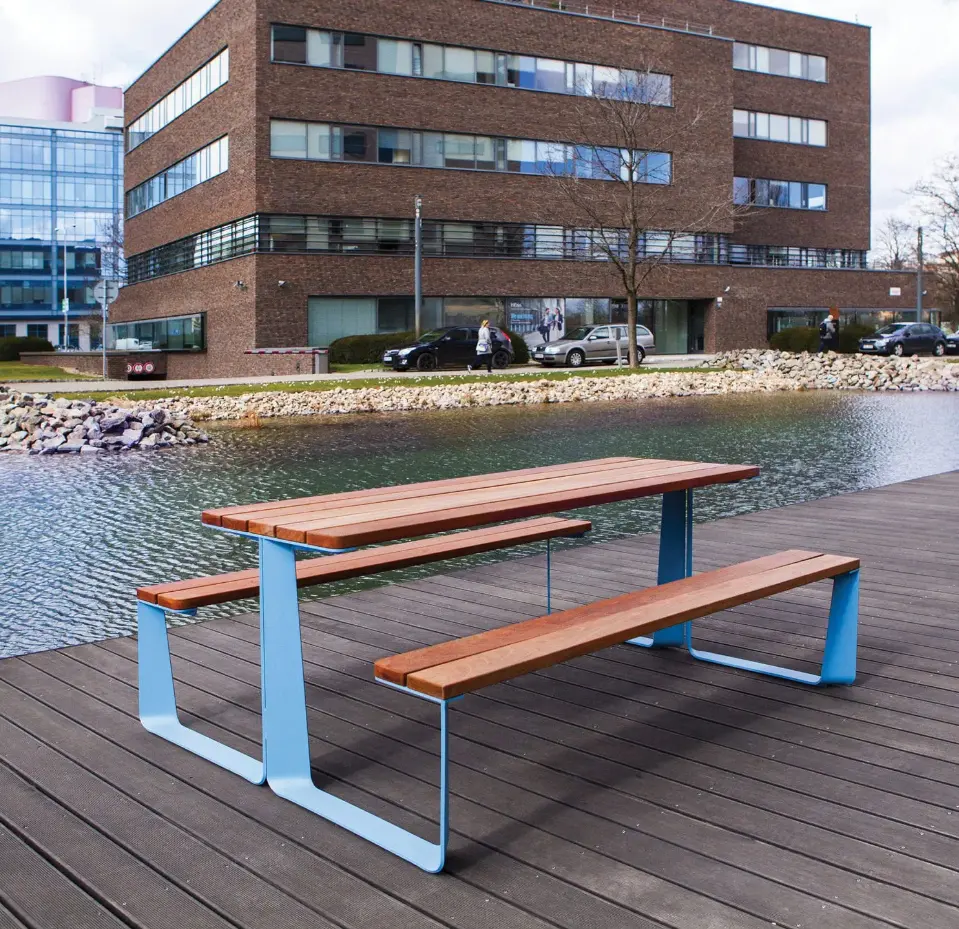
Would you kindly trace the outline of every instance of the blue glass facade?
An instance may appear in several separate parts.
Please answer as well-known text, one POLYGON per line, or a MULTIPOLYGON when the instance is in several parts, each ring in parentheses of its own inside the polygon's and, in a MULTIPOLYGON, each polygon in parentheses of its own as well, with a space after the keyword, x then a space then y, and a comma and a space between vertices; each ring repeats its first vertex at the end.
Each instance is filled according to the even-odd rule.
MULTIPOLYGON (((64 244, 71 325, 67 340, 73 342, 78 319, 98 312, 92 289, 101 275, 119 276, 119 245, 122 240, 122 177, 123 137, 120 131, 96 131, 0 124, 0 323, 22 327, 29 320, 34 329, 44 321, 63 324, 62 303, 64 295, 64 244)), ((50 328, 51 341, 57 342, 64 334, 61 326, 50 328)))

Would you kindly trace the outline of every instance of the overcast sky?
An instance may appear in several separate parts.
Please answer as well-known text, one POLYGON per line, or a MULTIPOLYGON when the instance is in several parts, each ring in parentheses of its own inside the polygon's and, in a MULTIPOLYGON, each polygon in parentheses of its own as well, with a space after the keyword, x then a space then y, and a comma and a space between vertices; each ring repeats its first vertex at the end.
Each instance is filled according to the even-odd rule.
MULTIPOLYGON (((929 172, 944 154, 959 152, 959 0, 782 0, 762 4, 860 22, 873 28, 873 189, 874 229, 889 213, 909 214, 908 188, 929 172)), ((41 74, 55 74, 126 86, 213 4, 210 0, 29 0, 0 0, 0 81, 41 74)))

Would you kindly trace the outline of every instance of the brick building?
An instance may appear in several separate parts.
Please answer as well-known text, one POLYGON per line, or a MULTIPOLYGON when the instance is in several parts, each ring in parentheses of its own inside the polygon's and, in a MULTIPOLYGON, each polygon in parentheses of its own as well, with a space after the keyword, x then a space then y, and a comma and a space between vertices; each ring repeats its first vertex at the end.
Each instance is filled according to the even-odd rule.
MULTIPOLYGON (((560 163, 602 202, 611 189, 595 139, 576 139, 574 113, 596 102, 588 98, 629 93, 651 113, 640 181, 665 222, 647 231, 642 248, 668 250, 668 258, 645 283, 642 313, 664 353, 764 345, 771 331, 818 318, 837 304, 847 319, 891 319, 916 305, 912 276, 865 269, 870 240, 870 31, 864 27, 727 0, 615 0, 615 16, 595 4, 462 0, 222 0, 126 91, 126 243, 130 282, 114 307, 114 338, 168 349, 170 376, 290 373, 294 357, 245 355, 252 348, 323 345, 344 334, 408 330, 413 324, 412 211, 415 196, 424 197, 424 326, 465 323, 487 316, 520 332, 534 332, 544 315, 559 310, 566 326, 625 319, 624 292, 614 268, 592 249, 596 215, 573 217, 554 176, 560 163), (743 205, 702 229, 689 227, 703 204, 718 197, 743 205)), ((603 228, 616 224, 612 208, 603 228)))

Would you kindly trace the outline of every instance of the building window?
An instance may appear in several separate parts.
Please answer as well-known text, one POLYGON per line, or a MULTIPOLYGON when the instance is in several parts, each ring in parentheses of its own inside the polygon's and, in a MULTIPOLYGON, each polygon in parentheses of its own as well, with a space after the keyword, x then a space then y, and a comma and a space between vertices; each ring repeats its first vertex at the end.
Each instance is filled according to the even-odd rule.
POLYGON ((109 325, 107 345, 112 350, 201 351, 205 349, 205 314, 201 313, 189 316, 144 320, 121 324, 109 325))
POLYGON ((225 49, 209 61, 132 123, 127 130, 127 151, 134 149, 158 132, 184 112, 195 106, 203 99, 228 81, 229 77, 229 49, 225 49))
POLYGON ((550 93, 613 97, 658 106, 672 106, 672 77, 666 74, 639 72, 627 69, 454 46, 448 46, 368 35, 274 25, 272 35, 273 62, 366 71, 540 91, 550 93))
POLYGON ((27 335, 29 338, 48 339, 48 324, 35 324, 27 323, 27 335))
POLYGON ((827 121, 740 110, 734 110, 733 119, 733 133, 735 137, 759 139, 819 147, 825 147, 827 143, 827 121))
POLYGON ((271 123, 271 155, 277 158, 388 164, 543 175, 571 175, 598 180, 622 180, 632 172, 638 182, 653 184, 670 184, 672 179, 672 155, 664 152, 631 152, 615 148, 571 145, 564 143, 444 133, 421 132, 405 129, 328 125, 273 119, 271 123))
POLYGON ((16 337, 16 324, 0 324, 0 339, 12 338, 16 337))
POLYGON ((736 42, 733 51, 735 69, 795 78, 819 82, 827 82, 827 61, 825 57, 773 48, 736 42))
POLYGON ((127 218, 133 217, 227 171, 229 166, 229 137, 224 136, 145 182, 130 190, 127 195, 127 218))
POLYGON ((733 199, 736 204, 760 207, 772 207, 818 211, 825 211, 827 207, 827 186, 823 184, 780 180, 738 178, 734 178, 733 199))

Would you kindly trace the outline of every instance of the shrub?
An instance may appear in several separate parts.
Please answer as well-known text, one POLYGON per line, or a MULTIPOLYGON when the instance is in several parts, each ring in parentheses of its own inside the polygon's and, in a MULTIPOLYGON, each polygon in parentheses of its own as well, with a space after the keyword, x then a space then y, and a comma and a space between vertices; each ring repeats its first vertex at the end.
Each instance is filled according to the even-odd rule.
POLYGON ((840 327, 840 345, 839 349, 840 353, 854 354, 859 351, 859 339, 872 335, 876 332, 874 327, 860 325, 850 324, 840 327))
POLYGON ((523 336, 514 332, 504 328, 503 331, 509 335, 514 353, 514 358, 513 363, 517 365, 526 365, 530 363, 530 358, 528 346, 523 336))
POLYGON ((414 338, 412 331, 382 335, 361 335, 349 336, 333 341, 330 346, 330 364, 375 364, 380 362, 384 351, 391 348, 401 347, 412 342, 414 338))
POLYGON ((796 353, 817 351, 819 346, 819 334, 818 329, 811 327, 789 327, 774 334, 769 341, 770 347, 776 350, 796 353))
MULTIPOLYGON (((804 351, 817 352, 819 347, 819 327, 791 327, 774 334, 769 341, 770 347, 777 350, 799 353, 804 351)), ((860 325, 841 323, 840 328, 838 352, 852 354, 858 352, 860 339, 874 333, 874 328, 860 325)))
POLYGON ((22 352, 54 352, 54 346, 46 339, 34 337, 7 337, 0 340, 0 361, 18 361, 22 352))

